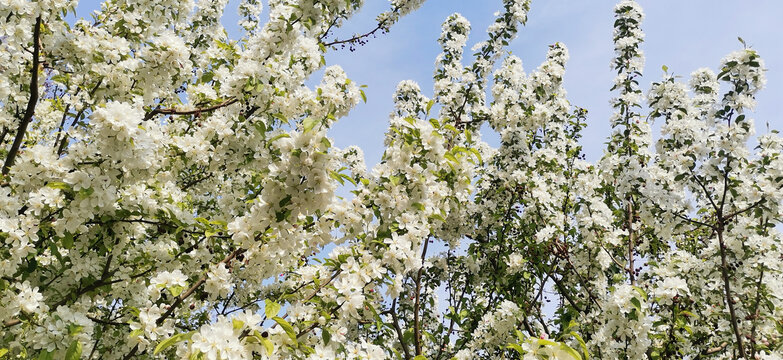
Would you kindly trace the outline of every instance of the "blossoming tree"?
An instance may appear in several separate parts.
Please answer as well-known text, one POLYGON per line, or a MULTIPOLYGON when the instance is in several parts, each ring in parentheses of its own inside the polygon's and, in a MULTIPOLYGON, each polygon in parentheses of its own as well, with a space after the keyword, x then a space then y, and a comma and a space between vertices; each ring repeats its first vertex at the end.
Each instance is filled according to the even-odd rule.
POLYGON ((268 19, 262 20, 259 0, 241 0, 242 39, 229 41, 219 21, 227 0, 107 0, 89 20, 68 21, 76 2, 66 0, 0 2, 0 161, 0 322, 0 358, 45 359, 502 359, 780 359, 783 345, 783 251, 779 229, 783 196, 783 142, 775 130, 757 135, 747 112, 764 83, 764 65, 756 51, 746 48, 726 56, 717 71, 697 69, 686 86, 669 73, 642 91, 642 9, 628 0, 616 5, 612 132, 603 157, 593 165, 584 160, 579 141, 587 111, 569 104, 562 82, 569 53, 563 44, 553 44, 540 67, 525 74, 520 59, 503 51, 527 19, 529 0, 507 0, 472 57, 463 55, 471 24, 457 13, 444 20, 431 98, 412 82, 399 83, 381 163, 368 172, 360 148, 335 149, 328 136, 328 129, 365 96, 338 66, 326 67, 318 87, 302 85, 325 64, 323 54, 366 41, 421 5, 422 0, 393 0, 370 32, 343 40, 332 34, 364 4, 361 0, 269 0, 268 19), (493 148, 481 140, 480 127, 500 135, 500 147, 493 148), (352 190, 349 198, 334 194, 340 185, 352 190), (661 123, 660 136, 652 136, 652 121, 661 123), (556 301, 546 306, 545 293, 556 301))

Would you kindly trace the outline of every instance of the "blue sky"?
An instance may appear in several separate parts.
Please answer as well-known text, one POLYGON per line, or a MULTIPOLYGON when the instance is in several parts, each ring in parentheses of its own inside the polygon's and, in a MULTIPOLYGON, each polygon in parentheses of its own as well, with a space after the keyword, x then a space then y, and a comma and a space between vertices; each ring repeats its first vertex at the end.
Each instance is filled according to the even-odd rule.
MULTIPOLYGON (((648 63, 641 84, 646 91, 651 82, 660 79, 663 65, 667 65, 670 73, 687 77, 694 70, 700 67, 717 68, 722 57, 742 47, 736 37, 740 36, 764 57, 768 70, 768 86, 759 96, 759 104, 753 117, 757 119, 757 132, 766 131, 766 120, 773 129, 783 127, 779 105, 783 97, 783 43, 780 38, 783 33, 783 1, 641 0, 647 16, 643 26, 647 38, 643 46, 648 63)), ((346 50, 327 56, 327 63, 341 65, 352 79, 367 86, 368 103, 359 105, 348 117, 335 124, 332 134, 339 146, 357 144, 365 150, 368 166, 376 163, 381 157, 383 136, 392 107, 392 95, 397 83, 405 78, 417 81, 427 95, 432 93, 432 76, 435 56, 440 52, 436 40, 440 32, 440 24, 450 13, 459 12, 471 21, 472 29, 469 45, 484 39, 486 27, 494 20, 493 13, 502 8, 501 0, 429 0, 419 10, 400 21, 390 32, 351 53, 346 50)), ((588 160, 596 160, 601 156, 605 141, 610 131, 608 120, 612 110, 609 104, 611 83, 614 76, 609 64, 613 55, 612 32, 614 1, 533 0, 528 23, 508 49, 522 59, 526 70, 534 69, 543 61, 548 45, 560 41, 569 48, 571 59, 566 69, 565 86, 572 104, 589 109, 588 126, 582 140, 588 160)), ((382 11, 387 5, 386 1, 368 0, 365 8, 346 29, 348 33, 371 28, 373 15, 382 11)))
MULTIPOLYGON (((783 42, 780 37, 783 32, 783 2, 776 0, 733 1, 729 0, 639 0, 646 13, 644 25, 646 40, 643 47, 647 57, 647 64, 641 84, 645 91, 651 82, 660 79, 663 65, 668 66, 669 72, 687 78, 692 71, 700 67, 718 68, 721 57, 742 47, 736 37, 741 37, 763 57, 769 70, 767 88, 758 95, 759 104, 754 114, 758 133, 765 132, 767 121, 771 128, 783 129, 779 105, 783 100, 783 42)), ((427 0, 419 10, 402 19, 388 34, 380 35, 355 51, 341 50, 329 53, 326 58, 328 65, 340 64, 354 81, 367 85, 367 103, 358 105, 349 116, 338 121, 330 133, 337 146, 359 145, 365 151, 368 167, 380 161, 383 150, 383 138, 393 106, 392 95, 398 82, 407 79, 417 81, 427 95, 431 95, 434 61, 439 51, 437 41, 442 21, 451 13, 458 12, 471 21, 472 29, 469 46, 484 39, 486 27, 494 20, 493 13, 502 9, 502 0, 427 0)), ((569 47, 571 57, 565 77, 565 86, 572 104, 588 109, 588 127, 584 133, 583 144, 588 160, 596 160, 601 156, 606 138, 609 134, 610 91, 613 74, 609 65, 613 55, 612 30, 614 0, 533 0, 528 23, 508 49, 523 60, 526 70, 535 69, 544 58, 548 45, 558 41, 569 47)), ((365 32, 373 28, 375 16, 388 8, 388 0, 366 0, 365 8, 336 33, 344 38, 353 33, 365 32)), ((230 34, 237 35, 236 12, 237 0, 230 0, 223 22, 230 34)), ((82 0, 77 11, 78 16, 87 17, 89 11, 98 7, 98 0, 82 0)), ((486 139, 493 139, 488 130, 484 130, 486 139)))

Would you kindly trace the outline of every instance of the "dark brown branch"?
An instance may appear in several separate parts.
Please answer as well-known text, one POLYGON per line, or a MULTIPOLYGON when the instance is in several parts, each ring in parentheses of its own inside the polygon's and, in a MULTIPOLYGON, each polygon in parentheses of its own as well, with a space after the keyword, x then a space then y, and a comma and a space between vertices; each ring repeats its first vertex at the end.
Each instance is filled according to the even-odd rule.
POLYGON ((2 168, 2 174, 7 175, 16 158, 24 138, 27 128, 33 117, 39 96, 38 81, 38 74, 40 61, 39 56, 41 44, 40 37, 41 17, 39 16, 36 20, 33 31, 33 41, 32 62, 30 86, 30 96, 24 116, 21 121, 12 145, 7 155, 2 168))
POLYGON ((756 352, 756 336, 757 320, 760 315, 759 307, 761 299, 762 287, 762 282, 764 274, 764 268, 762 264, 759 276, 756 286, 756 295, 755 302, 754 311, 752 315, 752 324, 749 337, 751 342, 751 358, 755 358, 756 352))
MULTIPOLYGON (((60 142, 62 136, 68 136, 63 134, 66 120, 71 106, 71 104, 67 104, 63 112, 63 115, 60 124, 58 128, 57 135, 55 139, 54 144, 57 149, 58 156, 62 153, 58 150, 63 146, 57 146, 60 142)), ((78 95, 81 90, 81 87, 78 87, 74 95, 78 95)))
MULTIPOLYGON (((62 155, 68 142, 69 137, 67 132, 65 132, 57 148, 57 153, 58 157, 62 155)), ((80 119, 83 114, 87 108, 85 103, 81 110, 78 111, 74 118, 73 122, 71 123, 71 127, 75 126, 76 124, 80 123, 80 119)), ((103 78, 101 78, 89 93, 91 98, 103 82, 103 78)), ((67 108, 66 111, 67 114, 67 108)))
POLYGON ((723 220, 719 219, 718 229, 719 249, 721 261, 721 272, 727 304, 730 314, 731 325, 737 342, 737 347, 740 357, 744 359, 746 358, 745 351, 738 323, 739 321, 734 306, 734 301, 732 297, 732 292, 730 284, 728 263, 726 253, 726 248, 723 236, 724 227, 723 220))
POLYGON ((392 302, 390 313, 392 317, 393 323, 394 328, 403 351, 404 357, 407 360, 411 359, 408 347, 404 340, 404 336, 399 324, 399 320, 397 315, 396 308, 397 299, 395 298, 392 302))
POLYGON ((727 220, 723 213, 724 208, 728 191, 729 166, 732 158, 729 156, 726 161, 726 170, 723 174, 723 180, 724 186, 720 206, 716 208, 717 223, 716 230, 719 242, 719 250, 721 261, 721 273, 723 280, 727 305, 730 313, 730 318, 733 332, 737 341, 736 346, 740 358, 746 359, 746 356, 741 333, 739 327, 739 320, 734 307, 734 301, 732 297, 732 292, 730 283, 729 272, 730 271, 727 259, 727 248, 723 236, 727 220))
MULTIPOLYGON (((168 310, 155 321, 159 325, 172 315, 179 305, 180 305, 202 285, 206 282, 207 274, 205 273, 186 291, 176 297, 174 302, 169 306, 168 310)), ((223 259, 219 263, 227 264, 237 256, 245 251, 244 249, 240 248, 232 252, 223 259)), ((132 348, 130 352, 123 357, 124 360, 130 360, 138 351, 138 344, 132 348)))
POLYGON ((724 350, 728 345, 728 342, 724 342, 719 345, 719 346, 707 349, 707 350, 702 353, 705 355, 712 355, 724 350))
POLYGON ((15 318, 13 319, 7 320, 3 322, 3 325, 5 328, 12 327, 21 323, 21 321, 19 318, 15 318))
POLYGON ((429 238, 426 238, 423 248, 421 258, 421 266, 417 272, 415 300, 414 305, 414 343, 417 356, 422 354, 422 346, 420 316, 420 303, 421 281, 424 269, 424 261, 428 250, 429 238))
POLYGON ((555 284, 559 291, 571 306, 579 312, 580 312, 584 311, 576 304, 576 302, 566 290, 564 286, 562 285, 561 281, 556 278, 553 274, 549 274, 549 272, 546 272, 549 276, 555 283, 555 284))
POLYGON ((734 217, 740 215, 753 209, 757 206, 763 203, 766 200, 763 198, 744 209, 736 211, 724 217, 726 221, 730 220, 734 217))
POLYGON ((700 186, 710 203, 716 211, 719 211, 719 207, 715 203, 712 198, 709 191, 708 190, 704 184, 700 181, 698 177, 693 171, 694 170, 690 170, 690 171, 695 182, 700 186))
MULTIPOLYGON (((197 290, 207 279, 207 274, 205 274, 185 292, 181 294, 176 298, 174 302, 169 308, 161 317, 157 319, 157 324, 162 324, 164 320, 173 314, 173 313, 180 304, 197 290)), ((241 248, 234 251, 225 257, 220 263, 227 264, 238 255, 245 251, 241 248)))
POLYGON ((0 146, 1 148, 3 143, 5 140, 5 138, 8 132, 8 129, 4 127, 2 133, 0 133, 0 146))
MULTIPOLYGON (((305 335, 319 326, 319 322, 313 322, 312 324, 303 330, 298 333, 297 332, 296 338, 299 338, 305 335)), ((333 316, 336 314, 336 313, 342 306, 345 302, 342 302, 329 310, 329 314, 333 316)))
MULTIPOLYGON (((445 350, 446 344, 449 340, 451 334, 454 329, 455 324, 456 316, 452 316, 450 320, 449 326, 447 332, 444 336, 443 340, 438 350, 437 357, 436 355, 435 360, 440 360, 441 356, 445 350)), ((468 287, 467 284, 467 279, 465 286, 463 286, 461 294, 454 307, 456 313, 461 308, 463 299, 464 299, 466 291, 468 287)))
POLYGON ((348 39, 342 40, 337 40, 327 43, 322 44, 325 46, 331 46, 350 43, 351 44, 359 43, 365 38, 374 35, 378 31, 384 28, 385 23, 379 23, 374 29, 364 34, 358 35, 348 39))
POLYGON ((629 244, 628 251, 628 271, 630 284, 635 285, 634 253, 635 241, 634 237, 635 233, 633 227, 633 225, 635 213, 633 205, 632 197, 630 195, 626 198, 627 206, 627 220, 628 240, 629 244))
POLYGON ((200 108, 192 110, 180 110, 173 108, 157 108, 149 112, 144 116, 143 120, 146 121, 152 119, 156 115, 160 114, 173 115, 189 115, 200 114, 200 113, 213 111, 235 103, 239 100, 235 98, 231 98, 226 100, 219 104, 204 108, 200 108))

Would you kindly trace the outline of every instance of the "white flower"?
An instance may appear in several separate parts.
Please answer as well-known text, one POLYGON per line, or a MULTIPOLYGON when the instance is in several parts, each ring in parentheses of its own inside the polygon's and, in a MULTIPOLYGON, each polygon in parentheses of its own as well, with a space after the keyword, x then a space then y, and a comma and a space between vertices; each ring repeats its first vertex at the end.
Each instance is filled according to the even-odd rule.
POLYGON ((29 313, 33 313, 38 311, 41 305, 40 303, 43 299, 43 295, 38 291, 38 287, 31 288, 31 287, 28 281, 21 284, 17 284, 17 288, 19 292, 16 297, 16 300, 20 307, 23 312, 29 313))
POLYGON ((194 334, 191 339, 191 349, 195 350, 203 354, 207 360, 240 360, 249 358, 248 352, 239 340, 239 335, 235 331, 231 320, 220 315, 214 324, 203 326, 198 333, 194 334))

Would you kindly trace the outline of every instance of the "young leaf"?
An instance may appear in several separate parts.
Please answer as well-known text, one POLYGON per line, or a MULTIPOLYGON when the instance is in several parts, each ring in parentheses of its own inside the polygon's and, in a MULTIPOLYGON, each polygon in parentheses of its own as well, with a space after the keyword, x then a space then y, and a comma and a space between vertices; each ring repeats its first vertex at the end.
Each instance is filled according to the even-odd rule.
POLYGON ((266 299, 265 302, 265 314, 267 318, 271 318, 276 317, 279 312, 281 308, 281 305, 275 302, 268 299, 266 299))
POLYGON ((67 350, 64 359, 67 360, 78 360, 81 358, 82 350, 82 344, 78 340, 74 340, 70 345, 67 350))
POLYGON ((180 333, 176 334, 169 338, 159 343, 155 348, 153 354, 155 355, 159 353, 167 348, 172 346, 182 341, 189 340, 194 332, 188 333, 180 333))
POLYGON ((297 335, 293 327, 284 319, 276 316, 271 319, 278 323, 277 324, 281 326, 288 336, 296 343, 298 342, 297 339, 297 335))

